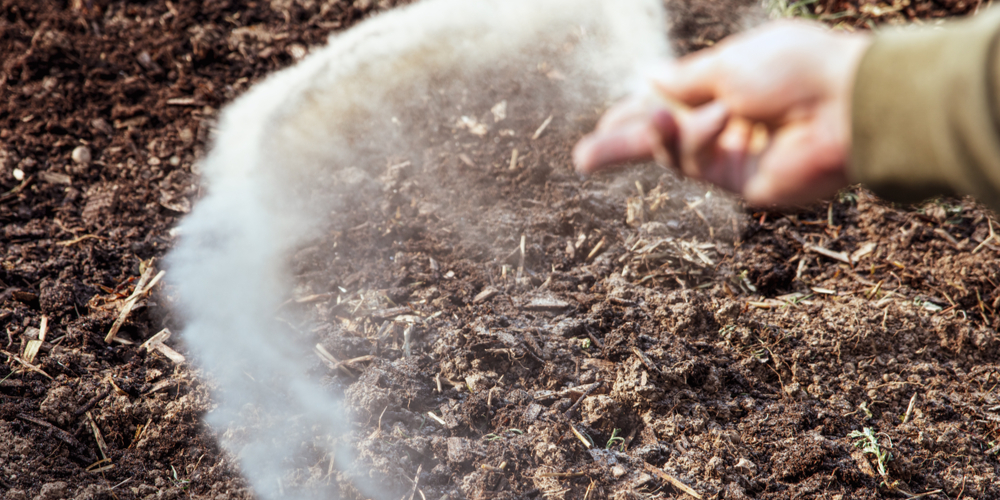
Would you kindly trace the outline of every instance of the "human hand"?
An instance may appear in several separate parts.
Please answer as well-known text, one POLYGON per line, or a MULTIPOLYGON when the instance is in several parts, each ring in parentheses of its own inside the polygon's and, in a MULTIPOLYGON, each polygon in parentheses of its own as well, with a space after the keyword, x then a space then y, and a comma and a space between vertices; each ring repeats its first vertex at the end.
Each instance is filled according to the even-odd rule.
POLYGON ((611 108, 601 119, 595 131, 582 139, 572 152, 578 172, 593 173, 623 162, 650 159, 674 164, 687 176, 702 179, 743 195, 749 204, 759 205, 803 203, 830 195, 848 184, 846 168, 851 142, 850 103, 855 74, 861 59, 870 42, 870 35, 832 32, 814 23, 781 21, 727 39, 713 47, 675 61, 665 62, 651 75, 651 90, 632 96, 611 108))

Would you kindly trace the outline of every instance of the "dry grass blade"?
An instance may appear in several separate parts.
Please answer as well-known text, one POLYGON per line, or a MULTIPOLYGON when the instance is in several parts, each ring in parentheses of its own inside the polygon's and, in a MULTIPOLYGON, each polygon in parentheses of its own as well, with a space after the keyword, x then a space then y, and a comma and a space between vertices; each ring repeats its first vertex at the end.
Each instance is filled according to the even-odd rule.
POLYGON ((152 265, 148 265, 140 277, 139 281, 136 285, 133 294, 127 298, 118 317, 112 326, 104 340, 108 344, 116 340, 116 336, 118 332, 123 325, 136 303, 158 283, 161 278, 165 275, 165 271, 160 271, 154 278, 152 275, 155 270, 152 265))
POLYGON ((90 411, 86 411, 85 414, 87 423, 91 428, 95 438, 101 458, 104 460, 109 460, 107 454, 107 445, 99 428, 94 420, 90 411))
POLYGON ((351 371, 342 363, 320 344, 315 344, 314 350, 319 357, 330 369, 334 370, 339 369, 346 375, 352 378, 355 374, 351 371))
POLYGON ((54 380, 54 378, 41 369, 36 366, 32 364, 27 362, 23 359, 18 356, 5 352, 2 353, 6 355, 11 359, 16 361, 28 369, 35 372, 40 374, 50 379, 50 380, 54 380))
POLYGON ((445 427, 447 427, 446 423, 443 419, 432 412, 428 411, 427 413, 430 417, 441 425, 445 427))
POLYGON ((181 364, 187 360, 183 355, 163 343, 173 334, 169 329, 165 328, 140 345, 140 350, 155 350, 159 352, 176 364, 181 364))
POLYGON ((572 432, 576 437, 577 439, 581 441, 586 449, 590 449, 592 446, 589 440, 584 436, 571 424, 570 428, 572 432))

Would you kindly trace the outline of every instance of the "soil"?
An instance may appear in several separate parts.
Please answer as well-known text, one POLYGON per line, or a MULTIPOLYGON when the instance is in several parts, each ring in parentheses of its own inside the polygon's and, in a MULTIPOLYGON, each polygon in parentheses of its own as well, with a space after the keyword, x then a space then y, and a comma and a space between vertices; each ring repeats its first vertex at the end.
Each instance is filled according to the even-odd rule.
MULTIPOLYGON (((990 243, 996 216, 971 200, 937 199, 915 207, 892 206, 857 188, 815 206, 780 212, 744 211, 720 194, 648 165, 614 177, 581 179, 569 172, 568 148, 593 122, 549 128, 539 141, 497 145, 467 135, 427 153, 434 161, 389 166, 377 209, 351 213, 352 224, 297 252, 291 267, 298 281, 294 306, 308 321, 308 337, 346 363, 333 370, 319 358, 303 360, 334 394, 344 395, 357 424, 357 456, 394 498, 684 498, 684 485, 703 498, 878 498, 930 493, 923 498, 1000 498, 1000 415, 998 246, 990 243), (530 152, 511 170, 510 146, 530 152), (865 452, 866 431, 885 456, 865 452), (456 208, 477 214, 473 221, 455 218, 456 208), (443 212, 441 193, 452 193, 452 208, 443 212)), ((197 166, 218 109, 264 75, 291 64, 328 35, 398 3, 390 1, 150 2, 71 1, 65 4, 4 0, 0 26, 0 223, 0 325, 5 364, 0 367, 0 493, 6 499, 254 498, 231 457, 221 451, 200 417, 212 407, 211 383, 187 362, 139 346, 165 327, 181 327, 160 287, 136 302, 117 336, 131 343, 103 342, 144 270, 172 248, 172 228, 198 198, 197 166)), ((670 0, 675 49, 681 53, 710 45, 758 16, 752 2, 670 0)), ((893 11, 840 2, 811 4, 812 13, 864 12, 832 21, 849 24, 973 13, 979 6, 960 2, 913 1, 893 11)), ((351 499, 350 476, 326 473, 326 462, 302 463, 305 478, 317 467, 351 499)), ((515 127, 534 131, 542 117, 525 116, 515 127)), ((180 338, 165 343, 190 358, 180 338)))

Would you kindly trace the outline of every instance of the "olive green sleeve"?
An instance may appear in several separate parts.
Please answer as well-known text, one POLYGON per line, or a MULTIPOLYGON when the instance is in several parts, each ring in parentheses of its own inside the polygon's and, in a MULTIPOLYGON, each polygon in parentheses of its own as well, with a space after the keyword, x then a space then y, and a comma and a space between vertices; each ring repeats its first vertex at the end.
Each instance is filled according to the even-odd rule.
POLYGON ((878 34, 863 58, 856 77, 852 103, 852 155, 849 171, 852 180, 866 185, 882 197, 896 202, 915 202, 931 196, 969 194, 995 209, 1000 209, 1000 58, 996 47, 1000 28, 1000 9, 993 9, 973 18, 946 24, 942 27, 923 27, 889 31, 878 34))

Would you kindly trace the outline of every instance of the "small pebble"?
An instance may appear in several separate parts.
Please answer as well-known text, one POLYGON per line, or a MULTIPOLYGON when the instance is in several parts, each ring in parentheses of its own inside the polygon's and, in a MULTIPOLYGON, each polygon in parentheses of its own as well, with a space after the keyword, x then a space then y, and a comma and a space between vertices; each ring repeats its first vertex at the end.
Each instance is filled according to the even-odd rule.
POLYGON ((286 48, 286 52, 290 55, 296 60, 299 60, 306 56, 308 52, 306 47, 300 44, 292 44, 286 48))
POLYGON ((171 156, 169 160, 169 164, 174 167, 176 167, 180 166, 181 160, 179 156, 173 155, 175 156, 171 156))
POLYGON ((89 164, 92 158, 91 152, 89 148, 85 146, 78 146, 73 150, 71 154, 71 158, 74 163, 81 164, 89 164))
POLYGON ((24 180, 24 173, 21 169, 17 168, 15 168, 12 173, 15 180, 20 181, 24 180))

